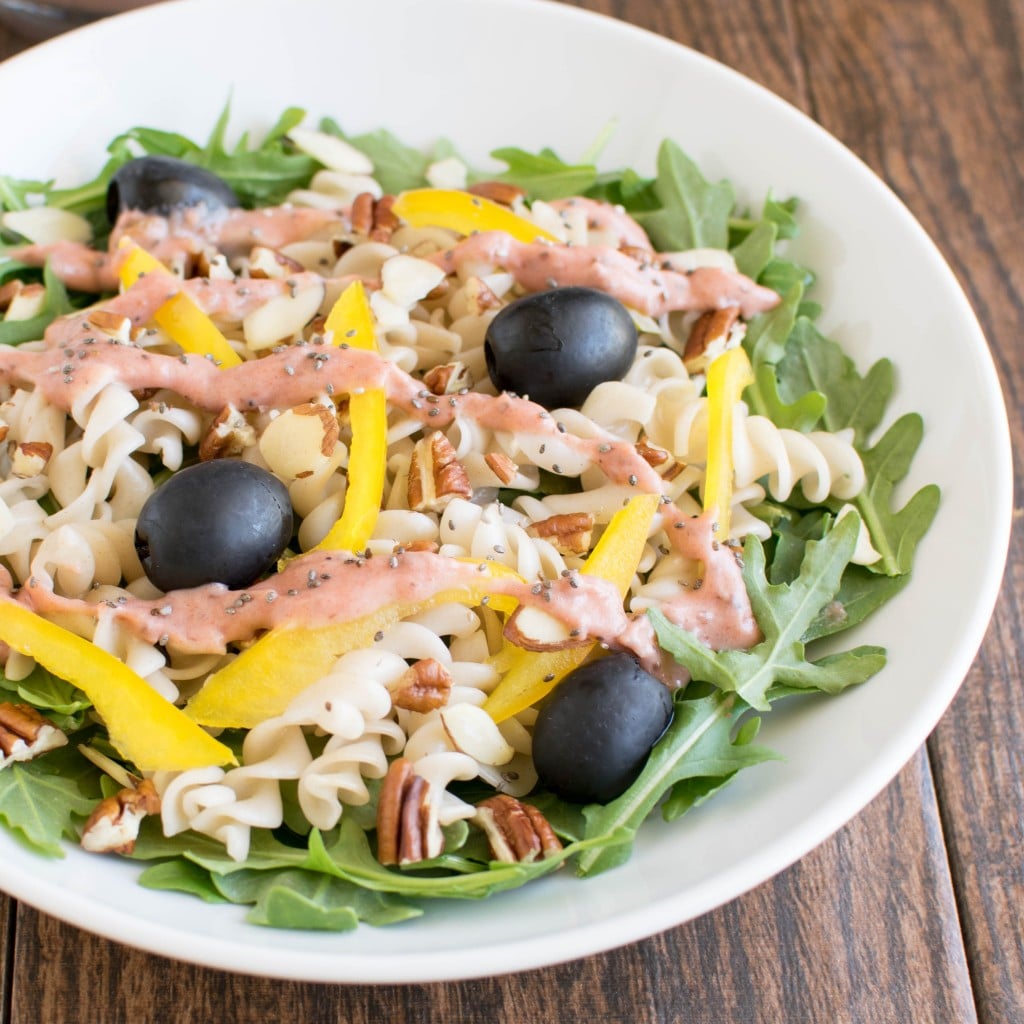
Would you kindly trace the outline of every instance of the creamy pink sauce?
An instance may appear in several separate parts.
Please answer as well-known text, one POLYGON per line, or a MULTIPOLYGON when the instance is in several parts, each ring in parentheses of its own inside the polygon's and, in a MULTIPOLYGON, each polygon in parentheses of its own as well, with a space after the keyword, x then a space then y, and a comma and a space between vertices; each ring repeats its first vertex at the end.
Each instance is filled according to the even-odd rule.
MULTIPOLYGON (((293 346, 225 370, 198 356, 168 356, 114 341, 91 326, 87 312, 56 320, 47 330, 43 352, 0 347, 0 382, 39 390, 51 404, 68 411, 114 382, 135 391, 166 387, 212 414, 230 404, 249 411, 291 407, 319 397, 382 388, 389 402, 429 428, 444 429, 459 415, 490 429, 547 436, 597 464, 612 483, 662 495, 664 482, 633 446, 601 431, 591 439, 572 436, 544 407, 510 394, 431 395, 418 381, 375 353, 317 342, 293 346)), ((13 596, 42 614, 111 616, 140 638, 189 652, 217 652, 289 621, 311 626, 353 620, 392 603, 425 599, 446 589, 479 583, 479 567, 425 553, 404 553, 391 560, 314 552, 298 557, 281 573, 240 593, 215 584, 149 601, 129 597, 111 606, 56 596, 49 580, 35 579, 13 596)), ((527 245, 492 232, 475 235, 434 259, 450 273, 470 259, 503 264, 528 290, 541 290, 555 283, 591 283, 652 315, 670 308, 714 308, 735 303, 747 316, 776 304, 779 297, 738 274, 702 269, 688 275, 666 271, 607 248, 527 245)), ((665 498, 659 512, 671 546, 705 568, 701 584, 663 605, 665 616, 716 649, 747 648, 761 639, 747 596, 736 551, 714 539, 715 526, 707 516, 689 518, 665 498)), ((578 643, 597 641, 634 652, 650 670, 665 674, 648 617, 627 617, 615 587, 600 578, 574 574, 572 578, 548 581, 540 590, 508 578, 491 579, 488 589, 511 596, 524 605, 541 607, 578 634, 578 643)), ((103 306, 143 327, 170 296, 184 290, 206 313, 237 322, 272 297, 321 278, 299 272, 287 280, 183 281, 151 274, 103 306)), ((138 232, 159 256, 184 241, 249 246, 255 241, 281 244, 289 230, 313 230, 278 211, 239 216, 233 210, 207 227, 183 214, 172 235, 166 218, 145 217, 122 227, 138 232), (251 232, 261 226, 279 233, 256 240, 251 232)), ((46 248, 51 258, 79 258, 61 244, 46 248)), ((96 252, 83 248, 95 273, 101 274, 96 252)), ((0 576, 0 590, 12 591, 10 578, 0 576)))
MULTIPOLYGON (((708 310, 736 306, 746 318, 776 307, 780 296, 738 272, 704 267, 686 274, 663 267, 642 228, 628 214, 610 205, 583 198, 569 198, 551 203, 558 209, 582 205, 595 228, 614 231, 625 246, 644 252, 643 258, 606 246, 557 246, 544 243, 522 243, 501 232, 479 232, 432 259, 449 274, 468 264, 483 262, 503 267, 527 291, 540 291, 559 285, 582 285, 607 291, 628 306, 654 317, 675 310, 708 310)), ((67 284, 83 291, 112 291, 117 290, 118 242, 127 236, 164 262, 212 248, 231 257, 243 255, 256 245, 278 248, 332 226, 347 227, 344 212, 284 206, 248 211, 238 209, 211 211, 199 206, 165 216, 128 210, 120 216, 111 235, 109 250, 103 254, 82 244, 67 242, 21 247, 10 255, 33 266, 42 266, 49 258, 52 270, 67 284)))
POLYGON ((581 210, 585 213, 589 230, 613 233, 619 240, 619 245, 649 251, 653 251, 649 238, 644 230, 623 208, 584 197, 570 197, 551 200, 549 205, 559 212, 572 209, 581 210))
POLYGON ((737 306, 745 318, 774 308, 780 301, 779 295, 738 272, 706 267, 686 273, 663 268, 656 259, 639 261, 630 254, 605 246, 561 246, 543 242, 529 243, 520 242, 503 232, 485 231, 465 238, 449 249, 430 258, 449 275, 464 266, 483 263, 503 267, 526 291, 540 291, 558 286, 575 285, 597 288, 612 295, 628 306, 653 317, 676 310, 709 310, 737 306))
POLYGON ((275 249, 306 239, 327 226, 346 227, 341 211, 310 209, 286 205, 255 210, 230 209, 210 212, 203 207, 194 207, 165 216, 126 210, 119 218, 111 234, 107 252, 101 252, 83 244, 64 241, 49 244, 24 246, 11 252, 12 257, 32 266, 43 266, 49 259, 53 271, 63 282, 76 289, 90 292, 115 291, 118 286, 119 243, 122 238, 130 238, 164 263, 170 263, 179 255, 195 255, 209 248, 231 257, 246 255, 257 244, 275 249))

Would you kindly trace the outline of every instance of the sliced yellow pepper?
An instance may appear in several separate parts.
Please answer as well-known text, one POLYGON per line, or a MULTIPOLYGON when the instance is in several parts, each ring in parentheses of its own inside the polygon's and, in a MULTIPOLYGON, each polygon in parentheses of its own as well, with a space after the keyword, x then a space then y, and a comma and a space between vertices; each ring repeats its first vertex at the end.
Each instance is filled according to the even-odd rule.
MULTIPOLYGON (((185 352, 211 358, 222 368, 238 365, 242 361, 213 322, 193 301, 185 292, 177 292, 154 313, 154 320, 185 352)), ((162 273, 174 279, 168 270, 154 257, 129 239, 125 238, 119 243, 122 249, 131 248, 118 273, 124 287, 130 287, 144 274, 162 273)))
MULTIPOLYGON (((531 706, 545 696, 570 672, 579 666, 591 653, 596 645, 590 645, 540 653, 519 650, 512 656, 509 670, 484 704, 484 708, 496 722, 500 722, 531 706)), ((660 503, 660 494, 645 494, 634 498, 615 514, 581 570, 585 574, 598 576, 615 583, 624 599, 641 557, 654 516, 660 503)))
POLYGON ((213 738, 117 658, 75 634, 39 616, 15 602, 5 599, 0 602, 0 640, 25 655, 34 658, 44 669, 82 689, 106 724, 110 740, 119 753, 141 771, 181 770, 235 762, 231 750, 213 738))
POLYGON ((397 198, 392 208, 394 214, 413 227, 439 226, 466 235, 481 231, 502 231, 527 244, 539 240, 559 242, 557 237, 497 203, 465 191, 424 188, 403 192, 397 198))
POLYGON ((486 575, 482 574, 480 584, 445 590, 421 601, 389 603, 367 616, 346 622, 314 628, 290 625, 273 629, 221 670, 213 674, 184 710, 195 721, 207 726, 252 728, 267 719, 281 714, 295 697, 326 674, 338 658, 348 652, 372 646, 376 635, 403 619, 448 602, 475 607, 491 594, 486 575))
POLYGON ((710 365, 707 376, 708 416, 708 446, 706 463, 704 497, 704 511, 713 517, 720 539, 725 540, 730 537, 732 495, 734 475, 733 442, 733 411, 744 390, 754 380, 747 353, 739 346, 717 357, 710 365))
MULTIPOLYGON (((317 549, 355 551, 364 549, 374 529, 381 508, 385 479, 387 444, 387 411, 385 395, 381 389, 372 389, 363 393, 350 395, 349 409, 352 435, 348 472, 348 487, 342 514, 322 541, 317 545, 317 549)), ((335 303, 324 326, 333 333, 333 343, 370 351, 378 351, 372 313, 361 282, 357 281, 347 287, 335 303)))

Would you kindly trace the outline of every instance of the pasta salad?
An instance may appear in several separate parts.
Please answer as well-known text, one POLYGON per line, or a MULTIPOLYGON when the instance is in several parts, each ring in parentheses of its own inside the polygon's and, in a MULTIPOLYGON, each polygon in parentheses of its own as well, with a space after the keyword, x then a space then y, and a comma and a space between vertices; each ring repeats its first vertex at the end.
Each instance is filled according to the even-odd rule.
POLYGON ((653 178, 508 147, 494 152, 502 172, 476 172, 447 141, 421 153, 383 131, 350 137, 330 118, 308 128, 304 110, 289 109, 259 144, 226 145, 226 111, 206 144, 142 127, 114 139, 99 177, 73 189, 0 177, 0 434, 0 644, 0 821, 39 852, 61 856, 64 841, 146 862, 140 884, 245 905, 258 925, 343 930, 418 916, 429 898, 480 898, 564 867, 585 877, 620 865, 651 812, 673 821, 772 752, 754 742, 764 713, 791 693, 838 693, 882 668, 884 650, 835 642, 902 588, 939 499, 930 485, 896 509, 892 494, 922 438, 921 417, 905 413, 880 432, 895 380, 888 360, 861 372, 817 327, 812 272, 784 254, 798 227, 795 199, 742 209, 729 182, 709 183, 675 142, 661 145, 653 178))

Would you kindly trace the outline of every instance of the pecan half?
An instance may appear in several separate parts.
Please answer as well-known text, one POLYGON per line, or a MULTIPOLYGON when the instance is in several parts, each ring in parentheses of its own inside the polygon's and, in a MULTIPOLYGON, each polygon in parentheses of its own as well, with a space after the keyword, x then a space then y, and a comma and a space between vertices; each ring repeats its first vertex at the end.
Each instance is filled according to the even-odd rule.
POLYGON ((407 488, 408 506, 415 511, 423 512, 427 511, 440 512, 456 497, 471 499, 472 490, 466 470, 457 459, 452 445, 440 430, 416 442, 411 458, 407 488))
POLYGON ((65 745, 68 741, 65 734, 29 704, 0 703, 0 770, 15 761, 27 761, 45 752, 65 745))
POLYGON ((527 533, 531 536, 549 541, 561 554, 584 555, 589 551, 594 523, 593 514, 585 512, 559 514, 531 524, 527 529, 527 533))
POLYGON ((734 328, 739 320, 740 312, 736 306, 707 311, 700 316, 693 325, 683 353, 684 364, 689 373, 700 373, 705 371, 712 361, 726 349, 734 328))
POLYGON ((100 853, 113 852, 127 855, 133 852, 143 817, 160 812, 160 798, 152 781, 144 780, 132 788, 126 788, 100 802, 96 807, 85 824, 81 838, 81 846, 87 851, 100 853))
POLYGON ((490 180, 475 183, 469 186, 467 192, 510 207, 515 200, 526 195, 525 189, 514 184, 498 181, 490 180))
POLYGON ((377 837, 377 857, 380 863, 387 865, 412 863, 438 856, 443 850, 443 835, 430 811, 430 787, 426 779, 414 773, 412 762, 405 758, 398 758, 390 765, 379 795, 376 823, 377 837))
POLYGON ((446 667, 434 658, 419 659, 400 677, 392 694, 392 701, 395 706, 406 710, 423 713, 442 706, 447 703, 451 690, 452 678, 446 667))
POLYGON ((430 392, 436 395, 454 394, 465 388, 473 387, 473 379, 464 363, 457 361, 433 367, 424 374, 423 383, 430 392))
POLYGON ((562 845, 544 815, 536 808, 504 793, 478 803, 473 820, 487 836, 492 852, 497 860, 509 863, 528 862, 549 857, 561 851, 562 845))
POLYGON ((245 449, 255 444, 257 440, 256 431, 243 414, 233 404, 227 404, 213 421, 200 442, 198 454, 201 461, 240 456, 245 449))
POLYGON ((373 226, 373 214, 375 199, 371 192, 362 192, 355 196, 352 202, 350 210, 350 225, 353 233, 368 236, 373 226))

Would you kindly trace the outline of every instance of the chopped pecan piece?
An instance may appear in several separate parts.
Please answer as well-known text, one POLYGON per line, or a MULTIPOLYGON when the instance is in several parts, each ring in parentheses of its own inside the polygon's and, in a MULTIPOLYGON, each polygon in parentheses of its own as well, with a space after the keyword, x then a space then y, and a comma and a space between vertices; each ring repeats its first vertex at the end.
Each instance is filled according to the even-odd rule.
POLYGON ((11 303, 24 287, 21 281, 15 278, 7 282, 0 286, 0 313, 5 312, 9 307, 11 303))
POLYGON ((437 542, 430 540, 416 540, 400 546, 402 551, 407 552, 421 552, 436 553, 440 550, 437 542))
POLYGON ((245 449, 255 444, 257 440, 256 431, 243 414, 233 404, 227 404, 214 420, 200 442, 198 455, 202 462, 220 458, 232 458, 240 456, 245 449))
POLYGON ((29 704, 0 703, 0 770, 15 761, 27 761, 45 752, 65 745, 68 741, 65 734, 29 704))
POLYGON ((518 473, 519 467, 511 458, 503 453, 488 453, 483 457, 486 464, 502 483, 507 484, 511 482, 518 473))
POLYGON ((472 498, 472 490, 466 470, 457 459, 454 448, 442 432, 437 431, 416 443, 412 455, 409 470, 407 493, 409 507, 415 511, 424 512, 428 511, 441 512, 455 497, 472 498))
POLYGON ((256 246, 251 250, 248 267, 249 277, 256 279, 281 279, 304 270, 302 264, 277 250, 262 246, 256 246))
POLYGON ((19 287, 8 300, 6 312, 6 320, 24 320, 29 319, 41 313, 45 305, 46 293, 45 287, 39 283, 32 283, 19 287))
POLYGON ((536 808, 504 793, 478 803, 473 820, 486 835, 496 860, 509 863, 528 862, 549 857, 561 851, 562 845, 544 815, 536 808))
POLYGON ((88 321, 91 326, 122 343, 126 343, 131 340, 132 322, 129 317, 97 308, 88 314, 88 321))
POLYGON ((735 326, 739 320, 740 312, 737 307, 728 307, 709 311, 702 314, 693 325, 683 353, 684 364, 689 373, 703 373, 713 360, 727 348, 735 326))
POLYGON ((503 205, 510 206, 518 199, 526 195, 525 189, 512 183, 491 180, 474 183, 466 190, 470 193, 503 205))
POLYGON ((671 453, 667 450, 659 446, 652 444, 644 435, 635 444, 636 451, 652 468, 656 468, 662 465, 671 459, 671 453))
POLYGON ((532 524, 527 529, 527 533, 536 538, 547 540, 562 554, 584 555, 589 551, 595 519, 591 513, 580 512, 555 515, 532 524))
POLYGON ((125 788, 101 801, 96 807, 85 824, 81 838, 81 845, 86 851, 101 853, 112 852, 128 855, 133 852, 143 817, 160 812, 160 798, 152 782, 144 779, 135 787, 125 788))
POLYGON ((396 199, 395 195, 384 195, 373 204, 373 225, 369 233, 369 240, 380 242, 389 242, 392 234, 400 225, 400 221, 394 213, 392 208, 396 199))
POLYGON ((38 475, 44 471, 53 451, 52 445, 47 442, 37 442, 30 441, 14 444, 11 454, 11 475, 20 479, 28 479, 38 475))
POLYGON ((467 312, 478 316, 492 309, 499 308, 502 304, 501 300, 487 284, 481 278, 473 276, 467 280, 465 286, 465 293, 467 301, 467 312))
POLYGON ((436 395, 454 394, 465 388, 472 387, 473 380, 465 364, 459 361, 434 366, 424 374, 423 383, 430 392, 436 395))
POLYGON ((412 863, 438 856, 443 851, 443 835, 435 817, 430 814, 430 787, 425 778, 414 774, 412 762, 405 758, 397 758, 390 766, 380 792, 376 819, 377 841, 377 857, 380 863, 387 865, 412 863))
POLYGON ((626 245, 620 245, 619 251, 628 256, 637 262, 642 270, 652 264, 655 254, 650 250, 638 246, 626 245))
POLYGON ((393 704, 397 707, 411 711, 423 713, 442 706, 447 702, 451 690, 452 678, 445 666, 432 657, 416 661, 399 679, 392 696, 393 704))

